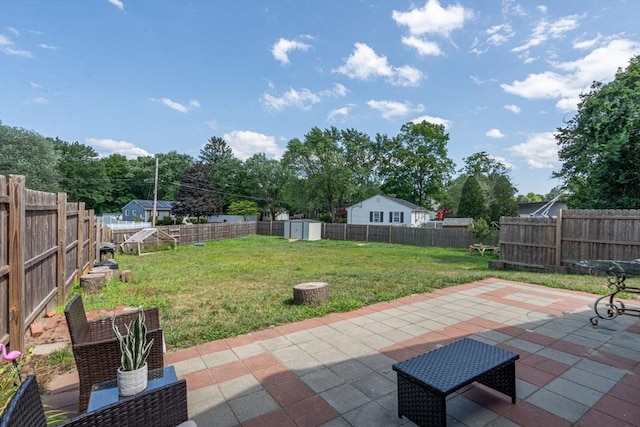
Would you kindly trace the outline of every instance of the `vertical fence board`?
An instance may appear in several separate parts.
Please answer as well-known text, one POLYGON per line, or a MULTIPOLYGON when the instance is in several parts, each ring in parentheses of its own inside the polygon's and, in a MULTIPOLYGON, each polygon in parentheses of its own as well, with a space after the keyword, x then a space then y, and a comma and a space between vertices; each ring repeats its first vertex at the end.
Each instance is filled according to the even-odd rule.
POLYGON ((25 280, 24 259, 25 223, 25 179, 21 176, 10 175, 9 190, 9 196, 11 200, 9 207, 9 225, 8 229, 9 239, 9 268, 11 273, 9 277, 9 338, 10 348, 22 351, 24 347, 24 337, 23 328, 25 316, 23 306, 24 284, 25 280))
POLYGON ((9 222, 8 224, 10 199, 9 198, 9 191, 5 177, 0 174, 0 342, 5 343, 9 340, 9 279, 10 271, 9 266, 8 243, 9 233, 8 235, 9 222))

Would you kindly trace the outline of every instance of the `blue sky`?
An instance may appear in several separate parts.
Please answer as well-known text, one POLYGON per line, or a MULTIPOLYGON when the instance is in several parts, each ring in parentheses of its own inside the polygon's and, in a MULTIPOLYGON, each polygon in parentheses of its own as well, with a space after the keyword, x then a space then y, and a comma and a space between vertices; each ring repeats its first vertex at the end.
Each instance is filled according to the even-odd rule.
POLYGON ((196 1, 192 0, 0 0, 0 119, 5 125, 23 127, 45 135, 90 145, 103 156, 117 152, 129 157, 174 151, 195 156, 211 136, 223 137, 241 160, 260 152, 278 159, 291 138, 301 138, 314 127, 356 128, 374 138, 377 133, 396 136, 404 123, 425 119, 445 125, 449 134, 448 153, 460 169, 466 156, 483 150, 512 169, 511 176, 519 193, 546 193, 558 183, 549 177, 559 166, 553 132, 574 114, 579 93, 588 91, 592 80, 610 81, 618 67, 625 67, 632 56, 640 54, 640 0, 473 1, 241 0, 196 1))

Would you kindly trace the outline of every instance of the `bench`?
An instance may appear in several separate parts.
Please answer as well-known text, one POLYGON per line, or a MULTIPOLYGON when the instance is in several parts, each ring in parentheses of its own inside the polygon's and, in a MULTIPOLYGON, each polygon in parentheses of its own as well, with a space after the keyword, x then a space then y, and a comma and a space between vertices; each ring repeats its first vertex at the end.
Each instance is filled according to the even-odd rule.
POLYGON ((398 418, 405 416, 419 426, 446 426, 446 396, 475 381, 510 396, 513 404, 516 400, 515 361, 519 358, 518 354, 469 338, 465 338, 393 365, 392 369, 397 372, 398 406, 398 418))

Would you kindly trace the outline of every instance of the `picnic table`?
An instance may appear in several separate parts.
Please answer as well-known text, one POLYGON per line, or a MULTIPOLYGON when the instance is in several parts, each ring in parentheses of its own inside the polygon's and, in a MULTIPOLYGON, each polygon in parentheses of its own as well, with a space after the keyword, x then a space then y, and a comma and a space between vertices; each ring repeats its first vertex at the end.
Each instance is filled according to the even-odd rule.
POLYGON ((614 299, 620 292, 635 293, 640 294, 640 288, 628 286, 625 283, 627 276, 640 276, 640 259, 628 261, 608 260, 584 260, 579 262, 578 265, 589 268, 592 272, 603 272, 607 274, 608 287, 612 290, 610 294, 597 298, 594 304, 594 311, 597 314, 589 319, 594 326, 598 324, 599 319, 607 320, 611 320, 621 315, 627 315, 640 317, 640 307, 629 307, 625 305, 623 301, 614 299))
POLYGON ((473 245, 469 245, 469 250, 471 254, 474 251, 478 251, 483 256, 485 252, 490 252, 499 253, 499 247, 497 246, 493 246, 475 245, 471 244, 473 245))

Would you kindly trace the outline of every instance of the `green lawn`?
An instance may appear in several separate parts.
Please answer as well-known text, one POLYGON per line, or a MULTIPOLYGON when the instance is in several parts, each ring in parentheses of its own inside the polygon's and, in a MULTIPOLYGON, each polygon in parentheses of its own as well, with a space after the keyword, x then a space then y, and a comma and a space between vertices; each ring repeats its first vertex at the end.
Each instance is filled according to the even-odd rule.
POLYGON ((314 242, 302 241, 291 242, 279 237, 254 235, 236 239, 206 242, 204 246, 185 245, 172 250, 140 256, 119 255, 115 258, 121 269, 132 270, 134 277, 133 283, 123 283, 118 280, 111 281, 99 295, 83 295, 86 310, 104 308, 111 309, 118 305, 159 307, 168 347, 184 347, 282 324, 335 312, 349 311, 366 305, 417 293, 431 292, 436 289, 493 277, 595 293, 605 293, 604 279, 585 276, 489 270, 487 264, 493 255, 470 254, 467 249, 430 248, 389 244, 323 240, 314 242), (295 306, 291 303, 294 284, 314 281, 329 282, 330 304, 322 307, 295 306))

